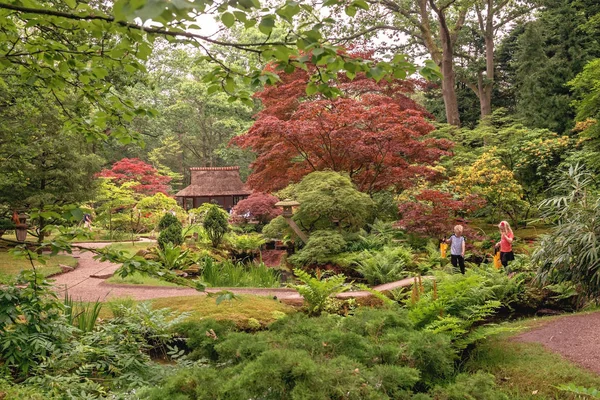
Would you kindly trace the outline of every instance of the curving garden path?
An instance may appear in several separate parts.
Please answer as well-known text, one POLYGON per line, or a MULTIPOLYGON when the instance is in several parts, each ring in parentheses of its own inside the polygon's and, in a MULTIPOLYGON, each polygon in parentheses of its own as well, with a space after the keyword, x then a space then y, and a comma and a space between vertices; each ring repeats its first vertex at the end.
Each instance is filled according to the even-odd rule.
POLYGON ((588 314, 582 314, 559 317, 529 331, 515 337, 515 341, 526 342, 540 343, 546 348, 561 355, 565 358, 594 372, 600 375, 600 312, 593 312, 588 314))
MULTIPOLYGON (((73 299, 83 301, 102 301, 112 298, 120 298, 127 297, 137 300, 146 300, 158 298, 201 295, 218 292, 225 289, 237 294, 246 294, 262 296, 275 297, 280 300, 290 302, 302 302, 302 297, 295 290, 287 288, 207 288, 206 292, 199 292, 191 288, 177 287, 155 287, 115 284, 109 284, 105 282, 105 278, 111 275, 119 268, 118 264, 107 262, 101 262, 93 258, 93 253, 73 249, 73 256, 78 259, 78 266, 75 270, 51 277, 60 296, 66 290, 73 299)), ((412 285, 414 278, 408 278, 403 280, 382 285, 372 288, 379 291, 383 291, 412 285)), ((371 293, 363 291, 341 293, 338 297, 342 298, 355 297, 370 297, 371 293)), ((94 248, 102 248, 112 243, 78 243, 81 247, 94 248)))

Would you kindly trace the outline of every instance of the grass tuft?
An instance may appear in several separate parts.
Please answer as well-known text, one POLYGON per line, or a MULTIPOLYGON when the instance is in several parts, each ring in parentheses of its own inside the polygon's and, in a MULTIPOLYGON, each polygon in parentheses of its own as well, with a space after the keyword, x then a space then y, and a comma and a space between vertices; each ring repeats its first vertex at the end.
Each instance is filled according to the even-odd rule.
MULTIPOLYGON (((566 384, 572 384, 579 387, 600 388, 600 376, 586 370, 556 354, 547 350, 541 344, 517 342, 511 335, 506 334, 501 336, 489 339, 479 345, 474 351, 464 367, 467 372, 473 372, 481 370, 495 375, 500 388, 511 399, 517 400, 568 399, 577 399, 577 395, 560 390, 558 386, 566 384)), ((540 319, 516 322, 508 325, 517 327, 530 328, 536 325, 540 319)))

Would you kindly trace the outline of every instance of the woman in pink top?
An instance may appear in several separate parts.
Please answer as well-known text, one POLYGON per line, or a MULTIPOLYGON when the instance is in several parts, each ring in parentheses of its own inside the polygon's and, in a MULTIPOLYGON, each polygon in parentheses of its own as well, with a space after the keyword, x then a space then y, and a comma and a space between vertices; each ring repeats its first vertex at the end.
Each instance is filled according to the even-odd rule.
POLYGON ((500 241, 495 245, 500 247, 500 257, 502 265, 508 270, 507 266, 510 261, 514 260, 514 254, 512 250, 512 243, 514 239, 514 235, 512 229, 507 221, 501 221, 498 227, 500 231, 501 237, 500 241))

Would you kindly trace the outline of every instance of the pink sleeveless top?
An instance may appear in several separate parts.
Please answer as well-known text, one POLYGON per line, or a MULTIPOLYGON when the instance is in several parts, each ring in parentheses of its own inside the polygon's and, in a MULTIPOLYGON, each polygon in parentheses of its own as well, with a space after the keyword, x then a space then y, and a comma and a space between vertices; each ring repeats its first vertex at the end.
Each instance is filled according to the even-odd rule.
POLYGON ((500 251, 503 252, 511 252, 512 250, 512 243, 508 243, 510 242, 506 239, 506 235, 507 236, 512 239, 514 238, 514 235, 507 233, 508 234, 502 235, 500 242, 500 251))

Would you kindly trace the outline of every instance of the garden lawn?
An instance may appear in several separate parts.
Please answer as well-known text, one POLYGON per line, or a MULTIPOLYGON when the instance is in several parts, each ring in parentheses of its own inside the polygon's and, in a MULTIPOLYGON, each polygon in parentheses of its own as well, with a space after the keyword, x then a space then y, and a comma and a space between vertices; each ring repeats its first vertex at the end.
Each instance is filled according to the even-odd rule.
POLYGON ((107 279, 106 282, 110 284, 120 284, 137 285, 152 286, 175 287, 179 287, 179 285, 159 279, 158 278, 145 275, 136 272, 125 277, 120 277, 119 275, 115 275, 107 279))
MULTIPOLYGON (((252 328, 249 319, 255 319, 263 326, 273 322, 284 314, 288 314, 296 312, 294 308, 271 298, 259 296, 241 295, 230 301, 224 301, 217 305, 215 296, 189 296, 162 298, 151 300, 152 307, 156 309, 163 308, 169 308, 175 311, 184 312, 190 312, 189 321, 197 321, 210 318, 220 321, 233 321, 239 328, 244 329, 252 328)), ((102 310, 100 317, 104 319, 113 317, 109 305, 105 305, 102 310)), ((112 302, 117 302, 120 300, 112 300, 112 302)))
MULTIPOLYGON (((0 283, 6 283, 13 277, 19 274, 23 270, 32 268, 29 259, 15 258, 12 255, 5 251, 0 251, 0 283)), ((78 262, 76 259, 68 255, 56 255, 46 257, 46 264, 43 264, 38 261, 34 262, 37 272, 44 276, 47 276, 61 271, 60 264, 75 268, 78 262)))
MULTIPOLYGON (((514 341, 514 333, 503 335, 489 339, 479 345, 474 351, 470 360, 466 363, 465 368, 468 372, 483 370, 496 376, 499 387, 511 400, 576 399, 576 395, 560 390, 556 386, 571 384, 575 386, 600 389, 600 376, 584 369, 554 353, 547 350, 540 344, 534 343, 523 343, 514 341)), ((531 319, 510 324, 507 326, 531 328, 538 324, 541 319, 531 319)))
POLYGON ((109 245, 110 249, 118 250, 122 250, 126 252, 131 256, 138 252, 139 250, 146 249, 154 245, 154 242, 121 242, 109 245))
MULTIPOLYGON (((88 243, 101 242, 99 243, 108 242, 123 242, 131 239, 131 234, 123 234, 115 235, 111 241, 109 238, 109 234, 108 230, 100 229, 93 229, 91 233, 91 237, 89 238, 83 236, 76 238, 71 241, 74 243, 88 243)), ((45 235, 44 241, 49 241, 54 239, 59 236, 59 232, 55 230, 49 234, 45 235)), ((134 234, 134 237, 136 240, 143 236, 148 236, 148 234, 134 234)), ((31 241, 31 237, 28 237, 31 241)))

